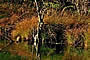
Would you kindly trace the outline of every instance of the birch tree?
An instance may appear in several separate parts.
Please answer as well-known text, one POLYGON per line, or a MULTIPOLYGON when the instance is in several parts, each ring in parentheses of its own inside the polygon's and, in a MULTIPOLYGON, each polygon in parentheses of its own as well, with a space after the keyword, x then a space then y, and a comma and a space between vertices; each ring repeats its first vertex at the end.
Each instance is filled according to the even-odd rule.
POLYGON ((88 13, 88 0, 83 1, 85 2, 84 5, 84 10, 86 16, 88 13))
POLYGON ((34 43, 36 51, 36 56, 39 57, 39 60, 40 60, 40 52, 40 48, 42 44, 42 40, 41 35, 42 25, 44 24, 43 21, 43 17, 41 9, 42 9, 43 4, 43 0, 40 2, 40 6, 38 6, 38 4, 37 0, 35 0, 36 7, 38 16, 38 20, 39 20, 37 29, 37 33, 34 38, 34 43))

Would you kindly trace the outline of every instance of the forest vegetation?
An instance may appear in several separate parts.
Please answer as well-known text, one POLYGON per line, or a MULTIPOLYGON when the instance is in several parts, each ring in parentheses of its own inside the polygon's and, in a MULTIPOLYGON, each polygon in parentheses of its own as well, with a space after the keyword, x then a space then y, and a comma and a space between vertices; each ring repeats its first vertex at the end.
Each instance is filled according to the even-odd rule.
POLYGON ((82 0, 84 1, 78 0, 34 0, 0 0, 0 59, 5 60, 13 60, 11 59, 18 60, 89 60, 90 58, 90 20, 90 1, 88 0, 82 0), (39 58, 38 59, 38 54, 40 54, 39 58), (37 44, 36 41, 39 41, 37 44), (39 46, 37 49, 37 45, 39 46), (5 57, 2 57, 3 56, 5 57))

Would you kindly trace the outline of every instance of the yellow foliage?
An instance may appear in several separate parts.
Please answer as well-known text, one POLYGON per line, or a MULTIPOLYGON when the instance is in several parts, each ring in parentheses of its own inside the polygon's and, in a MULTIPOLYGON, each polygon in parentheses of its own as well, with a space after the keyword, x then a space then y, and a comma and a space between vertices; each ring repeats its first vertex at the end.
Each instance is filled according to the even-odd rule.
MULTIPOLYGON (((67 14, 63 16, 61 16, 59 12, 57 13, 54 9, 52 13, 51 11, 51 14, 46 14, 44 17, 44 23, 47 24, 63 24, 67 26, 69 26, 71 24, 75 24, 79 22, 79 23, 82 22, 81 18, 82 19, 86 19, 88 17, 83 16, 82 18, 82 16, 74 15, 74 16, 70 14, 67 14), (85 18, 83 18, 83 17, 84 17, 85 18)), ((22 19, 24 20, 16 25, 16 29, 14 31, 13 29, 12 36, 14 37, 18 35, 19 34, 23 37, 21 38, 28 37, 28 34, 29 36, 32 32, 33 28, 36 28, 38 24, 38 17, 33 16, 32 18, 28 18, 22 19)), ((85 20, 85 21, 86 21, 87 20, 85 20)), ((83 21, 84 22, 84 20, 83 21)))
POLYGON ((27 37, 28 37, 28 35, 32 32, 33 28, 36 28, 37 27, 38 19, 37 17, 32 17, 31 19, 29 18, 24 19, 24 20, 16 25, 16 29, 14 30, 13 30, 12 34, 13 38, 18 35, 18 34, 22 36, 22 38, 27 37))

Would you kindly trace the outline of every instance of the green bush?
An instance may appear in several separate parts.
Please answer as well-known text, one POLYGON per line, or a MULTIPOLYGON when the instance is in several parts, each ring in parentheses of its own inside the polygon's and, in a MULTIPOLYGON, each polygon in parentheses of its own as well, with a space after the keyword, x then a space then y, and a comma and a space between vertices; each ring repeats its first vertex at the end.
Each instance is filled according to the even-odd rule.
POLYGON ((43 45, 40 50, 41 54, 44 55, 50 55, 54 53, 54 50, 50 48, 46 47, 43 45))
POLYGON ((8 52, 0 52, 0 60, 21 60, 21 56, 13 55, 12 55, 8 52))

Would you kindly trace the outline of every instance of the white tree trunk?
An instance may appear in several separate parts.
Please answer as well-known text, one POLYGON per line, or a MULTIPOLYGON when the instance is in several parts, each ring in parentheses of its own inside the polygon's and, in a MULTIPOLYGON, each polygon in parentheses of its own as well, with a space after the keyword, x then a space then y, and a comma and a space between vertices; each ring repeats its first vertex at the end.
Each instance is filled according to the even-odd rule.
MULTIPOLYGON (((37 33, 35 37, 34 36, 34 41, 37 41, 35 43, 36 47, 35 45, 36 49, 36 56, 40 58, 40 48, 42 44, 41 32, 43 23, 43 17, 41 9, 42 7, 43 5, 41 3, 42 6, 41 5, 39 9, 38 4, 36 0, 35 1, 37 10, 38 16, 38 20, 39 20, 37 29, 37 33)), ((43 3, 43 0, 42 1, 43 3)))

